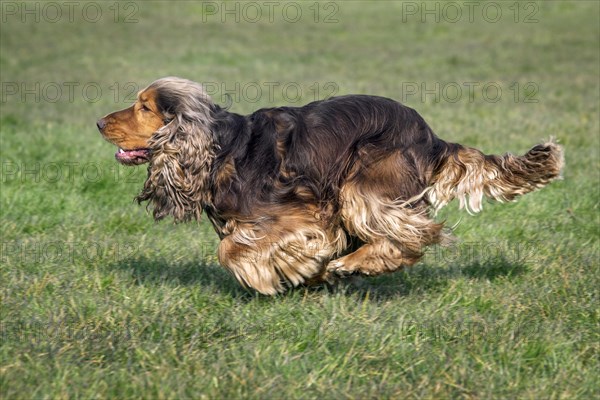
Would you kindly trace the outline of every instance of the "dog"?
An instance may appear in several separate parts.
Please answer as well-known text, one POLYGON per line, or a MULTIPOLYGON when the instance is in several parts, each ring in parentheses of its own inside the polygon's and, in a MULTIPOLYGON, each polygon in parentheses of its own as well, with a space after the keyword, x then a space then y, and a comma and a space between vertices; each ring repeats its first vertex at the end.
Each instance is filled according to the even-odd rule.
POLYGON ((442 242, 448 235, 432 216, 455 197, 470 214, 481 211, 483 197, 503 202, 537 189, 560 177, 563 161, 563 149, 553 141, 534 146, 524 156, 486 155, 476 149, 440 140, 416 111, 388 98, 364 95, 347 95, 313 102, 301 107, 264 108, 246 116, 233 113, 215 104, 198 83, 177 77, 168 77, 157 80, 141 91, 132 107, 109 114, 97 121, 97 127, 105 139, 118 147, 117 161, 126 165, 148 164, 148 175, 141 192, 137 197, 138 202, 148 201, 156 221, 171 215, 177 221, 199 220, 204 211, 221 240, 218 249, 218 260, 243 286, 273 296, 295 286, 335 282, 340 278, 356 274, 373 276, 394 271, 414 264, 421 258, 425 247, 442 242))

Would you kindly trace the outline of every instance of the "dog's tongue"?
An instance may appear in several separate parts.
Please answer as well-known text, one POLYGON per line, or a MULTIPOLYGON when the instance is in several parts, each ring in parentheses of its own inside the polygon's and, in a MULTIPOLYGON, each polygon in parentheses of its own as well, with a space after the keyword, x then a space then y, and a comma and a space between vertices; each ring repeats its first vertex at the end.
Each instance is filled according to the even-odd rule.
POLYGON ((124 150, 119 147, 119 151, 115 155, 116 160, 121 163, 127 165, 137 165, 142 164, 149 161, 149 149, 124 150))

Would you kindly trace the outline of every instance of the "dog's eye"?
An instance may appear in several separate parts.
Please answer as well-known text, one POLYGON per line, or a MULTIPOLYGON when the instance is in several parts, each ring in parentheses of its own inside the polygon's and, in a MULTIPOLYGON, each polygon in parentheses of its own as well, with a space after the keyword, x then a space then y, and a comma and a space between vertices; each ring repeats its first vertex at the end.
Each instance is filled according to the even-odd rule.
POLYGON ((151 111, 146 105, 142 104, 141 109, 143 111, 151 111))

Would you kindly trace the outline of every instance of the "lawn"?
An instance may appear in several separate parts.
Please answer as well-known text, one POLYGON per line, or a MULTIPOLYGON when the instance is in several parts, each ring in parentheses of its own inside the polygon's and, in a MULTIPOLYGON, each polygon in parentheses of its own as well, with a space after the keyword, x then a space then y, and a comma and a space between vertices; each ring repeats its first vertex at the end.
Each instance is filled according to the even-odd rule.
POLYGON ((0 393, 4 399, 57 398, 332 398, 470 398, 588 399, 600 395, 599 211, 600 155, 600 3, 595 1, 451 2, 198 2, 190 1, 74 2, 5 2, 0 3, 1 141, 1 226, 0 393), (449 247, 430 247, 422 262, 407 270, 333 289, 299 289, 271 298, 246 291, 216 262, 217 237, 207 221, 189 224, 155 223, 143 206, 132 203, 146 176, 145 166, 127 168, 114 163, 115 147, 102 140, 94 125, 97 118, 131 103, 138 89, 167 74, 201 81, 219 104, 230 103, 233 112, 249 113, 260 107, 302 104, 336 94, 361 93, 392 97, 418 110, 440 137, 491 153, 520 152, 554 135, 566 149, 564 179, 509 204, 486 204, 482 213, 472 217, 452 203, 436 217, 453 227, 458 241, 449 247))

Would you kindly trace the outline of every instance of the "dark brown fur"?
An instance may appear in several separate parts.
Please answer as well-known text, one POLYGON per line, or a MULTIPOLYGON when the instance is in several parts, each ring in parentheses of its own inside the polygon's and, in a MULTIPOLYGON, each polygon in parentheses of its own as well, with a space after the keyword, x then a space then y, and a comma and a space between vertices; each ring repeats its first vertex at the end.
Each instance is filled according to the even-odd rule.
POLYGON ((151 202, 156 220, 172 214, 176 221, 199 219, 202 211, 206 212, 222 241, 218 253, 220 262, 244 285, 265 294, 273 294, 299 284, 333 280, 338 277, 356 273, 376 275, 414 264, 422 255, 424 247, 442 241, 442 226, 431 219, 429 215, 457 196, 468 211, 479 212, 483 195, 503 202, 543 186, 559 176, 562 165, 562 149, 552 142, 536 146, 523 156, 486 156, 477 150, 440 140, 416 111, 390 99, 372 96, 352 95, 314 102, 302 107, 280 107, 259 110, 247 117, 232 113, 214 104, 196 83, 178 78, 163 78, 140 93, 140 102, 149 102, 154 116, 143 121, 138 115, 139 105, 110 115, 97 123, 105 138, 126 150, 143 149, 149 162, 148 178, 137 200, 151 202), (135 146, 126 147, 130 137, 135 137, 135 146))

